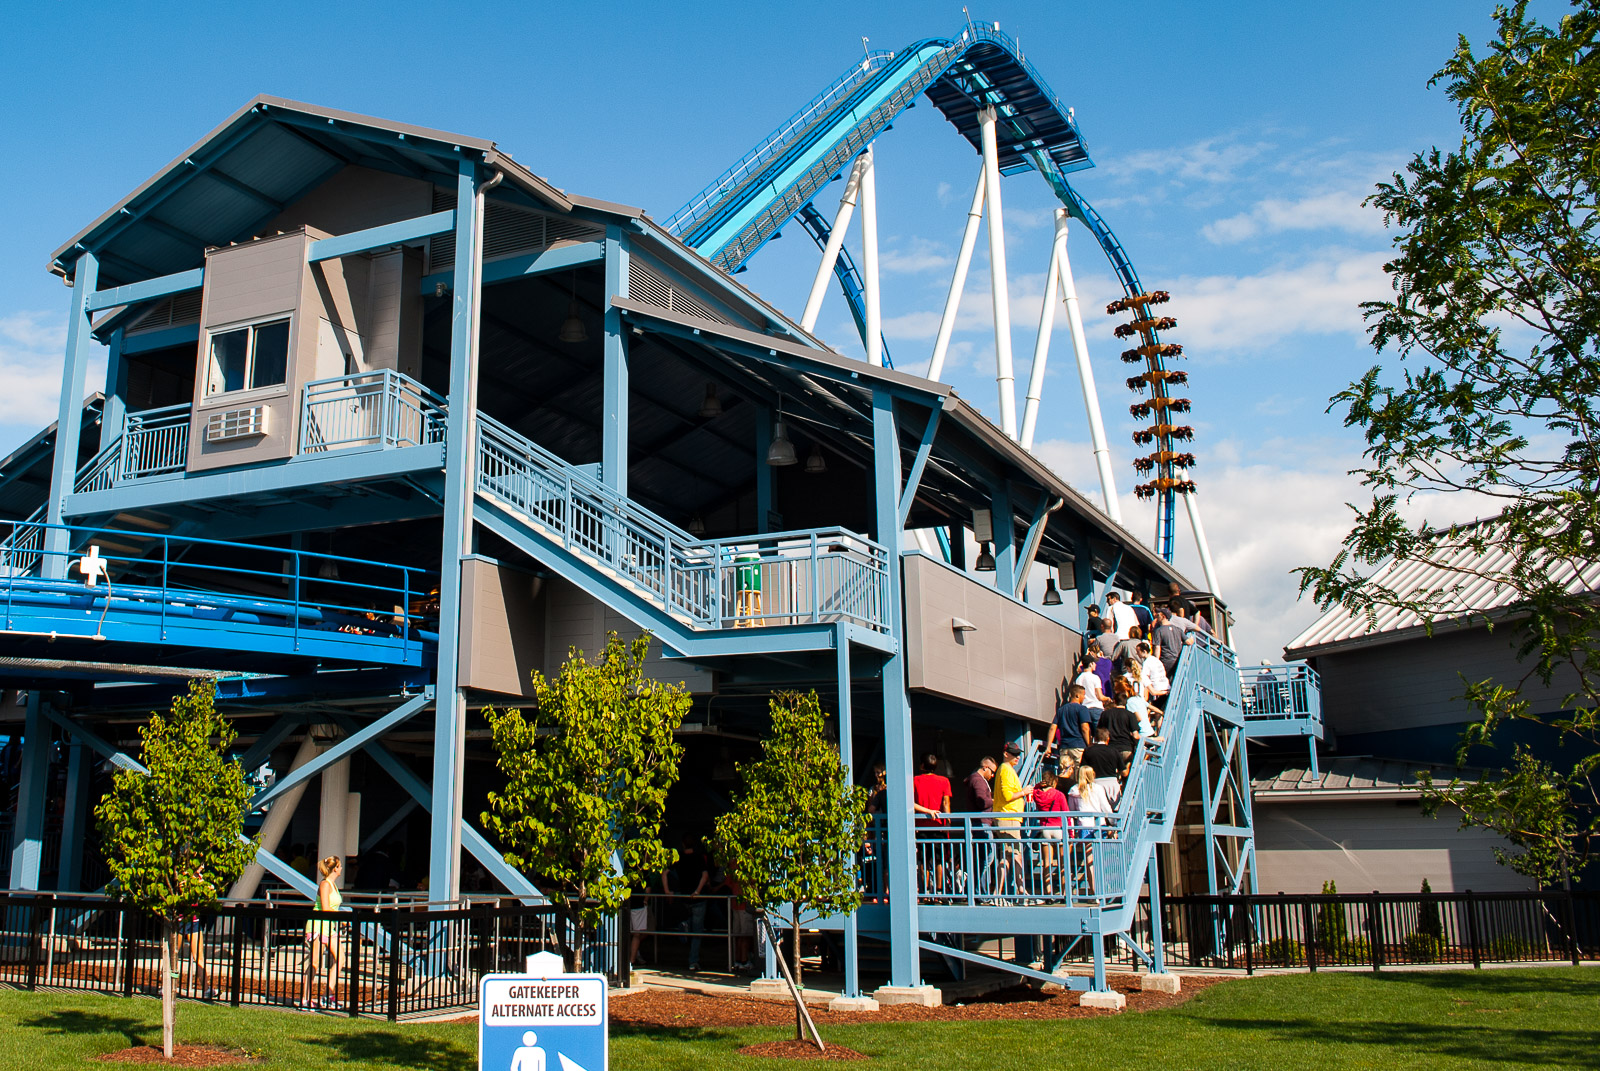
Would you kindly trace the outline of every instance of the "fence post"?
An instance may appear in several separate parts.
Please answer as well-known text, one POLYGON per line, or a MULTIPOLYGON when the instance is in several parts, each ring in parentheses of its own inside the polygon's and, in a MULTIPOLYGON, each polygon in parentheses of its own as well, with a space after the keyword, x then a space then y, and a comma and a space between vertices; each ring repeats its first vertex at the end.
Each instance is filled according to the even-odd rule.
POLYGON ((39 902, 36 897, 29 907, 28 948, 28 966, 26 978, 26 988, 31 991, 36 988, 41 946, 39 938, 39 902))
POLYGON ((1256 926, 1256 908, 1251 902, 1251 898, 1247 895, 1245 899, 1245 957, 1247 976, 1253 976, 1254 968, 1253 955, 1254 937, 1256 926))
POLYGON ((350 1017, 358 1017, 360 1013, 360 972, 361 940, 361 926, 358 913, 356 919, 349 926, 350 946, 347 958, 347 1010, 350 1017))
POLYGON ((400 960, 402 944, 400 917, 397 899, 396 904, 389 912, 390 922, 387 1004, 387 1019, 391 1022, 397 1021, 399 1008, 399 993, 400 960))
POLYGON ((1568 942, 1571 962, 1574 967, 1580 966, 1580 951, 1577 936, 1577 925, 1575 905, 1572 891, 1569 887, 1565 892, 1566 917, 1568 942))
POLYGON ((1380 892, 1373 890, 1369 907, 1369 948, 1372 970, 1378 972, 1381 966, 1383 929, 1381 911, 1380 892))
POLYGON ((1302 913, 1303 931, 1305 938, 1304 944, 1308 968, 1312 973, 1316 973, 1316 947, 1315 922, 1312 911, 1311 901, 1309 896, 1302 901, 1302 913))
POLYGON ((121 912, 123 932, 127 934, 124 948, 125 960, 123 986, 124 996, 132 997, 134 989, 134 974, 136 966, 137 918, 132 915, 132 907, 123 901, 119 906, 121 912))
POLYGON ((241 1003, 242 988, 244 935, 245 916, 237 914, 232 916, 231 972, 229 1001, 231 1006, 238 1007, 241 1003))
POLYGON ((1473 968, 1481 968, 1482 963, 1475 898, 1472 890, 1468 889, 1465 894, 1465 904, 1469 942, 1471 948, 1473 968))

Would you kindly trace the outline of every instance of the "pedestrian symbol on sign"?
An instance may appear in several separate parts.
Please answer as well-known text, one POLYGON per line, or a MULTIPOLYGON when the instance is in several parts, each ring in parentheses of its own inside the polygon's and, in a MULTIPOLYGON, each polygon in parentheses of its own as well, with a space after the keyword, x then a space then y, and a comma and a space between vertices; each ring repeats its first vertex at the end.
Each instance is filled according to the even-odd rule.
POLYGON ((604 975, 537 972, 517 975, 501 974, 483 976, 480 985, 480 1026, 479 1071, 608 1071, 607 1034, 607 980, 604 975))
POLYGON ((536 1047, 537 1035, 535 1031, 527 1031, 522 1036, 523 1045, 516 1050, 509 1071, 546 1071, 546 1059, 543 1049, 536 1047))

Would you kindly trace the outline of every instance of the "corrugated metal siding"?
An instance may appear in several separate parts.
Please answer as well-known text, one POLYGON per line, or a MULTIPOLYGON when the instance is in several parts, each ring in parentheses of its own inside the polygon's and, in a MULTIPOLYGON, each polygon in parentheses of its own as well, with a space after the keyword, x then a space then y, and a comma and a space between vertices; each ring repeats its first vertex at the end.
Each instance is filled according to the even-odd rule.
POLYGON ((1423 818, 1419 805, 1383 801, 1361 802, 1269 802, 1258 798, 1255 815, 1258 880, 1261 893, 1320 893, 1323 881, 1334 880, 1340 892, 1416 892, 1426 877, 1434 892, 1527 890, 1533 883, 1495 861, 1492 848, 1505 843, 1494 835, 1478 829, 1461 829, 1448 813, 1436 819, 1423 818))
MULTIPOLYGON (((1519 598, 1514 588, 1495 579, 1509 572, 1513 556, 1492 541, 1482 554, 1460 546, 1442 545, 1429 560, 1388 561, 1376 570, 1370 582, 1395 592, 1400 600, 1415 599, 1429 592, 1439 592, 1441 596, 1435 622, 1512 606, 1519 598)), ((1379 608, 1371 624, 1364 613, 1354 613, 1336 606, 1289 643, 1285 649, 1291 657, 1300 657, 1296 652, 1374 635, 1420 627, 1426 623, 1415 613, 1389 607, 1379 608)), ((1576 568, 1564 559, 1549 564, 1550 577, 1572 594, 1600 590, 1600 563, 1585 563, 1576 568)))

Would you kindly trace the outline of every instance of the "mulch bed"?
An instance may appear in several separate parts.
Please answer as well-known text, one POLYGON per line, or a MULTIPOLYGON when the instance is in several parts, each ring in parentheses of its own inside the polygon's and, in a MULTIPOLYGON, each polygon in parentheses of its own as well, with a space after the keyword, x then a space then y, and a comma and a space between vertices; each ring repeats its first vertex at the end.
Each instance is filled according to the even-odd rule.
POLYGON ((782 1041, 765 1042, 744 1047, 738 1050, 741 1055, 790 1059, 852 1060, 867 1059, 864 1055, 854 1050, 830 1044, 820 1053, 812 1042, 793 1039, 787 1039, 782 1041))
MULTIPOLYGON (((714 996, 671 990, 652 989, 612 999, 609 1012, 611 1024, 624 1026, 701 1028, 790 1025, 796 1014, 792 1002, 739 996, 714 996)), ((1118 1013, 1078 1007, 1078 992, 1055 990, 1047 992, 1022 984, 971 998, 963 1003, 930 1008, 913 1005, 886 1006, 876 1012, 832 1012, 824 1004, 809 1008, 817 1025, 909 1021, 956 1021, 1010 1019, 1056 1019, 1085 1018, 1118 1013)), ((1140 991, 1136 974, 1112 974, 1107 979, 1113 989, 1126 995, 1128 1012, 1148 1011, 1182 1004, 1199 991, 1224 979, 1216 977, 1184 975, 1181 993, 1174 995, 1140 991)))
POLYGON ((166 1060, 160 1046, 146 1045, 127 1048, 97 1057, 98 1061, 162 1065, 176 1067, 209 1067, 256 1062, 243 1049, 227 1049, 205 1045, 175 1045, 172 1060, 166 1060))

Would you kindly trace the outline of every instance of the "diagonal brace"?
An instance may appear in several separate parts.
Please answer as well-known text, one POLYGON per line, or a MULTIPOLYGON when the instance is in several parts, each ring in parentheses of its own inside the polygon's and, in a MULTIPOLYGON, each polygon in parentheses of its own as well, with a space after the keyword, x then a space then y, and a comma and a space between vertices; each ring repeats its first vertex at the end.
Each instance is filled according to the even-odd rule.
POLYGON ((929 416, 924 428, 918 450, 906 479, 906 483, 898 507, 899 526, 902 530, 906 523, 930 455, 946 400, 942 395, 931 406, 929 416))
POLYGON ((287 791, 413 717, 433 698, 433 689, 429 688, 419 695, 413 697, 391 712, 357 732, 351 734, 255 796, 250 803, 251 811, 258 810, 287 791))

